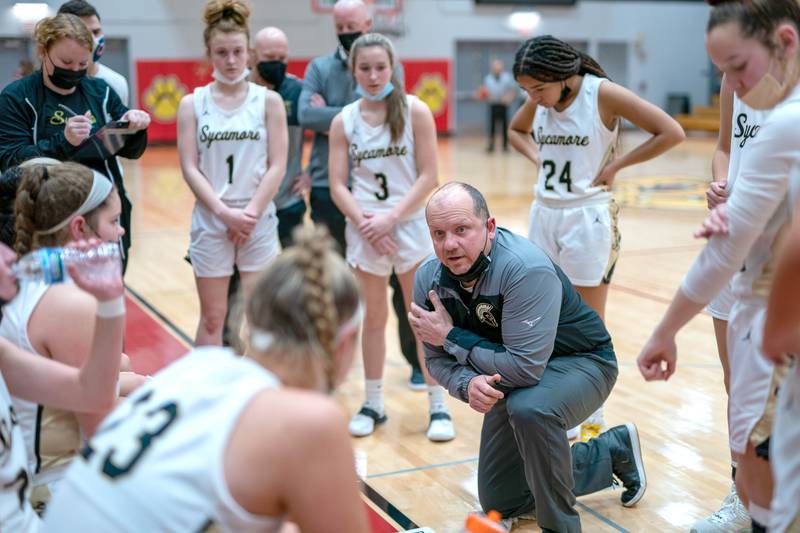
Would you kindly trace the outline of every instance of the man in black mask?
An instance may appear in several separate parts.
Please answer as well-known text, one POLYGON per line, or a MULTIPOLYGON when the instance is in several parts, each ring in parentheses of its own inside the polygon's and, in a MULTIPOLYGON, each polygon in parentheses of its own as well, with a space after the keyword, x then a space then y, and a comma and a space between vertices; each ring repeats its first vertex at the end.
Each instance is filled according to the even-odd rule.
POLYGON ((431 375, 454 396, 485 415, 481 435, 478 477, 479 499, 484 510, 496 509, 508 520, 529 517, 534 510, 543 531, 580 531, 580 519, 574 507, 575 497, 608 488, 616 475, 625 487, 621 497, 623 506, 632 506, 643 496, 646 486, 638 433, 633 423, 618 426, 585 443, 569 446, 566 432, 603 403, 613 387, 619 371, 610 336, 597 313, 583 302, 563 272, 533 242, 497 226, 480 191, 469 185, 452 181, 434 192, 425 210, 436 256, 421 264, 416 273, 410 324, 424 344, 426 363, 431 375))
POLYGON ((254 81, 279 93, 285 103, 289 140, 288 149, 287 172, 274 199, 277 211, 279 240, 284 249, 292 244, 292 232, 296 226, 302 224, 306 208, 304 197, 310 186, 310 178, 302 171, 303 130, 298 121, 298 104, 303 82, 287 72, 289 40, 283 31, 275 27, 266 27, 258 32, 255 37, 255 55, 254 81))
MULTIPOLYGON (((348 64, 349 49, 360 35, 372 31, 372 21, 368 8, 362 0, 338 0, 332 9, 338 45, 334 53, 313 59, 306 69, 298 107, 298 117, 301 127, 315 131, 308 172, 311 178, 310 201, 311 218, 318 224, 326 225, 339 247, 339 252, 343 254, 346 249, 345 236, 345 218, 330 198, 328 171, 328 130, 333 119, 344 106, 356 100, 355 83, 348 64)), ((423 391, 427 390, 417 359, 415 339, 406 319, 402 293, 396 276, 392 275, 390 281, 393 291, 392 303, 398 318, 399 340, 404 357, 412 367, 412 373, 408 383, 413 390, 423 391)), ((403 83, 403 69, 399 63, 395 72, 399 82, 403 83)))

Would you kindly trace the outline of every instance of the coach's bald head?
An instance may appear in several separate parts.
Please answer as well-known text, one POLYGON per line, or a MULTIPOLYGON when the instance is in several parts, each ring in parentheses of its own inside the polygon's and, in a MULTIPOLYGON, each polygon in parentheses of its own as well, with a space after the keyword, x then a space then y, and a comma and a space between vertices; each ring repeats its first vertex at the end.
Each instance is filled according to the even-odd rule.
POLYGON ((488 256, 496 231, 496 221, 489 214, 485 198, 474 186, 459 182, 450 182, 439 188, 431 197, 426 207, 426 218, 436 254, 440 261, 454 274, 461 275, 469 271, 482 252, 488 256))
MULTIPOLYGON (((338 0, 333 8, 333 13, 335 28, 337 35, 360 33, 361 34, 370 32, 372 27, 372 19, 369 8, 362 0, 338 0)), ((349 50, 349 46, 344 47, 349 50)))

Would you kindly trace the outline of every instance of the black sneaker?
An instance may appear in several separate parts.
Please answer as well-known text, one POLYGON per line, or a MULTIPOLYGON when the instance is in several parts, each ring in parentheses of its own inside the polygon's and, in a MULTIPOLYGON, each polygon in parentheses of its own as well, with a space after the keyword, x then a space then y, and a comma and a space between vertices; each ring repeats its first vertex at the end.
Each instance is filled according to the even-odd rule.
POLYGON ((412 372, 408 382, 408 386, 411 390, 416 391, 423 391, 427 390, 427 384, 425 383, 424 376, 420 368, 416 367, 412 367, 412 372))
POLYGON ((642 456, 638 431, 635 425, 631 423, 614 427, 602 434, 599 438, 608 438, 612 461, 612 471, 622 484, 624 488, 621 498, 622 505, 626 507, 632 507, 643 497, 647 485, 642 456))

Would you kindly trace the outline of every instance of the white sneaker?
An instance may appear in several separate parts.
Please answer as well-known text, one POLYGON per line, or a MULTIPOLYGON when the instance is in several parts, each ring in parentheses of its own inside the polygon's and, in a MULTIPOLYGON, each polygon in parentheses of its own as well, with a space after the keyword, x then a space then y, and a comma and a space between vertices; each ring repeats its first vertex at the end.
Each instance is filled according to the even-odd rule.
POLYGON ((449 441, 455 438, 455 431, 453 423, 448 412, 430 412, 430 420, 427 432, 427 438, 432 441, 437 442, 444 442, 449 441))
POLYGON ((569 441, 575 440, 579 438, 581 433, 581 427, 580 425, 575 427, 568 430, 567 431, 567 437, 569 441))
POLYGON ((752 524, 751 519, 736 493, 735 484, 732 484, 731 490, 729 494, 724 500, 720 509, 708 517, 698 521, 691 527, 690 533, 750 533, 752 524))
POLYGON ((376 425, 380 425, 387 421, 387 417, 384 413, 380 413, 364 405, 357 414, 353 416, 350 421, 348 427, 350 434, 355 437, 362 437, 367 436, 373 433, 376 425))
POLYGON ((507 531, 511 531, 516 524, 521 520, 525 520, 536 521, 537 517, 534 510, 530 513, 524 514, 516 517, 510 518, 501 519, 500 523, 507 531))

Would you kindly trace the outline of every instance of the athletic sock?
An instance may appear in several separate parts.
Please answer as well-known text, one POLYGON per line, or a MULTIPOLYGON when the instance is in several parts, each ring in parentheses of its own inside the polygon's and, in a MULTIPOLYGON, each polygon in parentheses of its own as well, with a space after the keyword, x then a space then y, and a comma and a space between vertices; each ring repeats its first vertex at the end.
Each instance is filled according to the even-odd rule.
POLYGON ((384 415, 383 379, 377 379, 373 380, 367 379, 365 381, 366 395, 366 400, 364 405, 374 410, 380 415, 384 415))
POLYGON ((752 519, 752 533, 766 532, 765 524, 769 523, 769 509, 760 506, 751 501, 748 507, 748 512, 752 519))
POLYGON ((429 385, 428 389, 429 409, 430 413, 444 412, 448 412, 447 404, 445 402, 445 390, 442 386, 436 385, 429 385))

